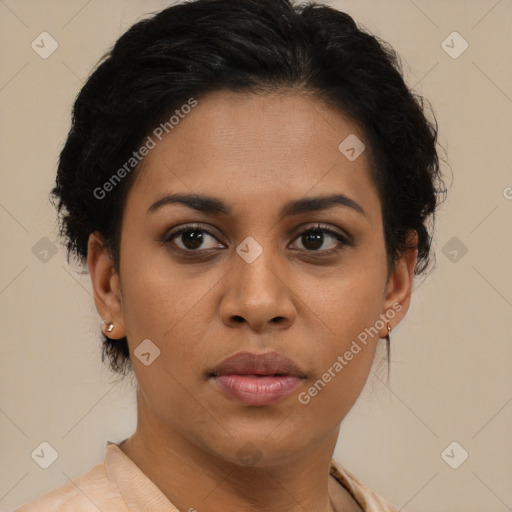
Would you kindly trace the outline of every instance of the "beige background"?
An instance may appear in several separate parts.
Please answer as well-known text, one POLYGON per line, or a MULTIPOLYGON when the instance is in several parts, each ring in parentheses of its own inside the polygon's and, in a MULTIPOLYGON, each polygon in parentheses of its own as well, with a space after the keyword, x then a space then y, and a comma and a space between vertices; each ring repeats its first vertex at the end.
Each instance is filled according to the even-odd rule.
MULTIPOLYGON (((512 337, 512 143, 512 2, 508 0, 346 0, 332 3, 394 46, 402 56, 408 84, 431 101, 440 126, 440 141, 447 149, 454 178, 448 199, 439 214, 436 230, 437 269, 417 287, 407 319, 393 332, 391 381, 389 387, 374 373, 358 402, 344 422, 335 457, 376 491, 407 512, 503 512, 512 509, 512 337), (456 440, 470 456, 458 469, 452 469, 441 456, 446 447, 456 440), (455 30, 470 44, 457 60, 449 56, 440 44, 455 30), (453 262, 452 236, 467 247, 467 254, 453 262)), ((0 191, 1 261, 0 270, 1 346, 0 369, 0 511, 7 511, 69 481, 103 460, 106 439, 118 442, 131 434, 135 427, 134 393, 129 380, 117 385, 100 361, 99 320, 92 299, 89 278, 68 267, 62 247, 44 263, 35 245, 44 237, 56 243, 55 214, 47 198, 54 179, 57 157, 69 128, 71 102, 98 59, 134 21, 170 2, 113 0, 101 1, 0 0, 0 109, 1 184, 0 191), (30 456, 43 440, 51 444, 60 456, 48 469, 41 469, 30 456), (31 47, 31 42, 45 30, 60 44, 50 58, 42 59, 31 47)), ((456 463, 462 452, 458 447, 449 454, 456 463)))

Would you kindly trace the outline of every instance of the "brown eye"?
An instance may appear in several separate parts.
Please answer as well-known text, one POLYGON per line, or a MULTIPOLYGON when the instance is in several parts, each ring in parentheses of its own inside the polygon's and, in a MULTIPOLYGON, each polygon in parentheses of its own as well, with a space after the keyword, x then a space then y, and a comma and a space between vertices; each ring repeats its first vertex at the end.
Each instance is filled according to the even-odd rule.
POLYGON ((202 245, 204 240, 203 233, 201 230, 195 230, 191 230, 187 231, 181 233, 179 240, 181 240, 186 249, 198 249, 202 245))
POLYGON ((347 239, 341 234, 329 228, 318 226, 305 230, 300 233, 295 240, 299 240, 306 251, 317 252, 332 252, 337 250, 337 246, 340 250, 342 245, 350 245, 347 239))
POLYGON ((183 251, 194 252, 198 252, 201 250, 210 250, 223 245, 218 242, 215 244, 208 241, 217 239, 206 229, 196 226, 185 226, 171 233, 165 237, 164 242, 174 245, 179 249, 183 251))

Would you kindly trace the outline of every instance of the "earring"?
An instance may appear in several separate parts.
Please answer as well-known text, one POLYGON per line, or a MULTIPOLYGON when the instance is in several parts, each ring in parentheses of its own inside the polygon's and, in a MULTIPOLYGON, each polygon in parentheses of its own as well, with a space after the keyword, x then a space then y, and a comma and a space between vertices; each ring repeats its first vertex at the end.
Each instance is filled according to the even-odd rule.
POLYGON ((105 329, 106 332, 111 333, 114 328, 114 323, 110 322, 108 323, 104 320, 102 318, 101 324, 104 325, 106 324, 108 326, 105 329))
POLYGON ((389 373, 390 353, 390 334, 392 330, 392 329, 388 321, 387 326, 388 332, 386 336, 385 335, 386 343, 387 354, 388 370, 388 379, 389 377, 389 373))
POLYGON ((388 322, 387 324, 387 328, 388 332, 385 338, 388 344, 390 343, 390 334, 392 330, 392 328, 388 322))

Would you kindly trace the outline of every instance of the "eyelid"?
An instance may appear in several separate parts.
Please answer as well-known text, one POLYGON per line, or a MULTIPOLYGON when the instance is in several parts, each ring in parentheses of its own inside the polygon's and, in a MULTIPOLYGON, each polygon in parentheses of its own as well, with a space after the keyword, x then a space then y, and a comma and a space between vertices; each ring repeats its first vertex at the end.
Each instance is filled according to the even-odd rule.
POLYGON ((344 240, 346 244, 353 245, 353 239, 351 235, 343 229, 339 228, 335 228, 328 224, 317 222, 310 224, 303 225, 298 229, 300 229, 295 236, 296 238, 306 232, 315 231, 321 231, 326 232, 335 236, 339 236, 344 240))

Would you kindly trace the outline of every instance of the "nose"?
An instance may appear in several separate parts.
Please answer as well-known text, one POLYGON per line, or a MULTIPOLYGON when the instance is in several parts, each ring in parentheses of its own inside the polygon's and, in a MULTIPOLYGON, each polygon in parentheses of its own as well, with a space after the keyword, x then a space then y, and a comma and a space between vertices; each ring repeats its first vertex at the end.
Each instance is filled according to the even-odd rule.
POLYGON ((226 277, 225 289, 220 306, 220 313, 223 323, 230 327, 242 327, 245 323, 254 331, 263 332, 275 329, 282 329, 289 328, 295 320, 297 312, 294 302, 294 295, 290 281, 276 256, 269 248, 265 248, 261 254, 250 264, 237 254, 233 255, 233 267, 226 277))

